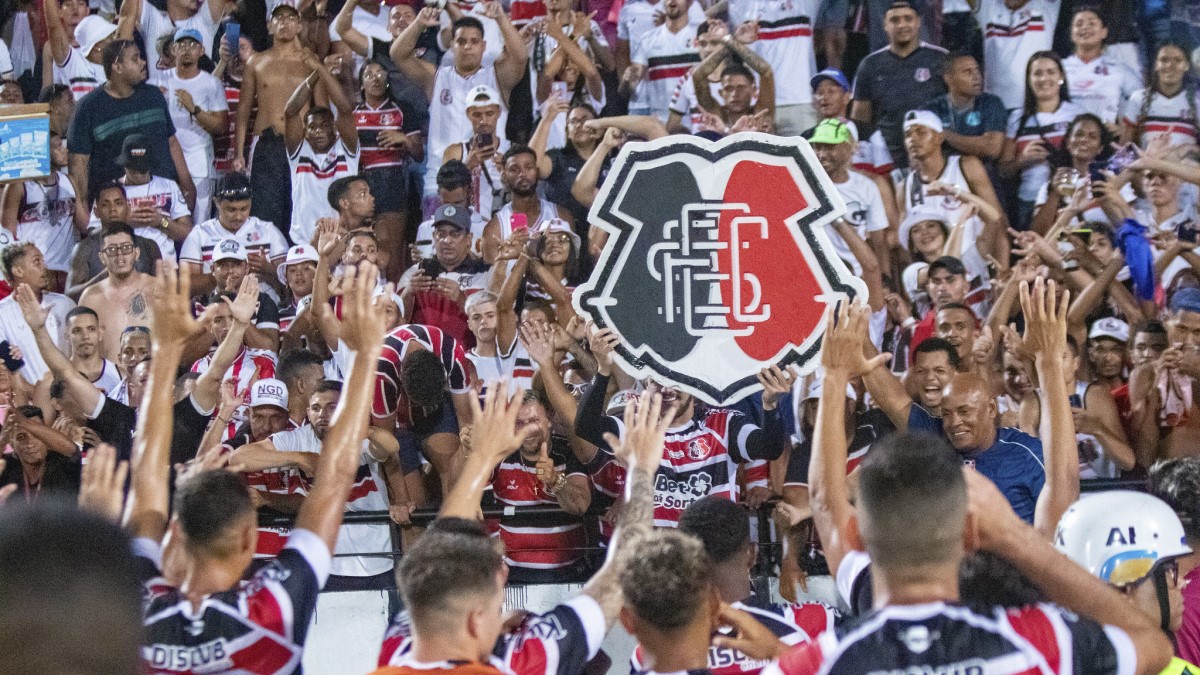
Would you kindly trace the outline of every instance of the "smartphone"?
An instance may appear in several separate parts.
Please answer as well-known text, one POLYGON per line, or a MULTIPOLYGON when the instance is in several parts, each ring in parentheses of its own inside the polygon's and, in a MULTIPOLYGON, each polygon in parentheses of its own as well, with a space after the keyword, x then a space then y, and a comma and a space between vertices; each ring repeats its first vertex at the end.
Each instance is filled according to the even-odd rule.
POLYGON ((1177 230, 1177 236, 1179 240, 1184 242, 1193 243, 1197 241, 1197 237, 1198 231, 1194 225, 1189 222, 1181 225, 1177 230))
POLYGON ((510 219, 510 230, 514 232, 528 228, 528 219, 526 214, 522 213, 514 213, 510 219))
POLYGON ((1104 172, 1107 170, 1107 163, 1102 161, 1094 161, 1090 163, 1088 168, 1092 194, 1095 196, 1102 196, 1097 193, 1097 185, 1108 179, 1104 172))
POLYGON ((1119 174, 1123 171, 1139 157, 1133 143, 1129 143, 1117 150, 1109 160, 1107 166, 1108 170, 1115 174, 1119 174))
POLYGON ((226 24, 224 38, 231 55, 236 56, 239 54, 239 46, 241 31, 240 24, 236 22, 230 22, 226 24))
POLYGON ((20 370, 25 364, 23 359, 17 359, 12 357, 10 353, 10 346, 9 341, 0 341, 0 361, 2 361, 6 369, 14 373, 20 370))
POLYGON ((439 274, 439 269, 440 265, 436 259, 430 258, 422 261, 419 268, 424 274, 432 278, 436 278, 439 274))
POLYGON ((494 143, 494 135, 490 133, 480 133, 475 136, 474 142, 475 148, 480 148, 491 147, 494 143))

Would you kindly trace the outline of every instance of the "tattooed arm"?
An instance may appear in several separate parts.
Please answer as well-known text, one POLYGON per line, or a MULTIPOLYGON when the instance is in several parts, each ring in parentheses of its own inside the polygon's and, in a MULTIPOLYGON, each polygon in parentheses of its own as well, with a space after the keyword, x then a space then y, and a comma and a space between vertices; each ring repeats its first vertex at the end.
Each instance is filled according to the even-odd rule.
POLYGON ((627 406, 624 417, 625 431, 624 440, 618 440, 613 434, 604 434, 616 457, 627 467, 625 504, 620 511, 614 536, 605 562, 601 568, 583 588, 582 593, 595 599, 602 608, 608 629, 616 622, 623 603, 618 577, 622 559, 633 547, 633 543, 653 531, 654 491, 654 477, 663 457, 665 431, 674 415, 673 409, 663 413, 660 396, 643 394, 638 401, 627 406))

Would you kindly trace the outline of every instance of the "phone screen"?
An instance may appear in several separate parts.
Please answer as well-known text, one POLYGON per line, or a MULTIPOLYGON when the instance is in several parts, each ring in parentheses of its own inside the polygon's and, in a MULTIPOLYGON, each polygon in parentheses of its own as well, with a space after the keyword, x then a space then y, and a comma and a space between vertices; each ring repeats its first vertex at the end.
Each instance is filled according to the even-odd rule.
POLYGON ((226 26, 224 37, 228 48, 232 55, 236 56, 239 52, 240 30, 240 24, 235 22, 229 22, 226 26))
POLYGON ((515 213, 511 216, 510 223, 510 229, 514 232, 520 230, 527 229, 528 223, 527 215, 522 213, 515 213))

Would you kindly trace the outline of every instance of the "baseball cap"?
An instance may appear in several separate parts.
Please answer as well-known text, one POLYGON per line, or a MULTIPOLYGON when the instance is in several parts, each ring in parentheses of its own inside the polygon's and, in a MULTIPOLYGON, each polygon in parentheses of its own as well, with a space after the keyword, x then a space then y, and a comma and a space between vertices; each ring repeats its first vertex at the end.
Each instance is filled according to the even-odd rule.
POLYGON ((906 267, 902 274, 902 279, 904 288, 910 300, 915 299, 919 293, 923 293, 924 284, 922 278, 922 273, 928 269, 929 264, 924 262, 915 262, 906 267))
POLYGON ((197 29, 188 27, 178 27, 174 34, 173 39, 176 43, 177 42, 183 39, 191 39, 202 45, 205 43, 202 35, 197 29))
POLYGON ((469 109, 476 107, 484 107, 493 105, 502 106, 502 100, 498 92, 490 86, 484 85, 480 85, 471 89, 466 96, 467 103, 466 108, 469 109))
POLYGON ((299 16, 299 11, 293 6, 282 2, 274 8, 270 13, 270 17, 273 18, 282 13, 290 13, 299 16))
POLYGON ((96 15, 89 15, 82 19, 75 29, 75 39, 79 43, 81 52, 86 58, 99 43, 116 32, 118 26, 96 15))
POLYGON ((926 110, 910 110, 905 116, 902 130, 906 131, 913 126, 924 126, 938 133, 942 133, 944 129, 941 119, 937 115, 930 111, 926 110))
POLYGON ((308 262, 319 263, 319 257, 315 248, 311 246, 303 245, 297 245, 290 248, 284 261, 278 266, 277 273, 280 282, 286 285, 286 270, 288 266, 303 262, 308 262))
POLYGON ((826 68, 812 77, 809 84, 814 91, 822 80, 829 80, 833 81, 845 91, 850 91, 851 86, 847 78, 842 71, 836 68, 826 68))
POLYGON ((471 218, 469 209, 459 206, 447 204, 441 206, 435 211, 433 219, 433 226, 435 229, 438 224, 445 222, 453 225, 464 231, 470 231, 471 227, 471 218))
POLYGON ((214 198, 223 200, 238 201, 251 198, 251 188, 249 179, 246 174, 238 172, 232 172, 225 175, 221 180, 214 192, 214 198))
POLYGON ((258 380, 252 387, 249 406, 253 408, 261 406, 272 406, 288 411, 288 391, 284 381, 272 378, 258 380))
POLYGON ((552 232, 560 232, 568 235, 572 241, 577 251, 581 244, 580 238, 565 221, 560 218, 553 218, 546 220, 537 234, 542 235, 552 232))
POLYGON ((961 260, 952 256, 942 256, 929 265, 928 275, 931 276, 939 269, 944 269, 954 275, 966 276, 966 270, 961 260))
POLYGON ((846 143, 853 141, 853 136, 846 124, 834 118, 829 118, 820 122, 815 128, 812 137, 808 139, 810 143, 834 145, 846 143))
POLYGON ((227 238, 218 241, 213 247, 212 260, 213 263, 224 260, 248 261, 248 255, 244 246, 237 239, 227 238))
POLYGON ((912 228, 920 222, 931 221, 942 223, 948 233, 950 225, 949 219, 945 211, 927 206, 919 206, 911 210, 899 227, 898 235, 900 245, 906 250, 910 250, 910 237, 912 228))
POLYGON ((121 155, 117 158, 116 165, 137 171, 148 171, 150 167, 150 152, 149 141, 145 135, 136 133, 128 135, 123 142, 121 155))
POLYGON ((1098 320, 1093 324, 1088 334, 1088 339, 1107 338, 1123 343, 1129 342, 1130 330, 1128 323, 1114 317, 1106 317, 1098 320))
POLYGON ((632 400, 636 399, 638 395, 636 391, 632 389, 620 390, 611 397, 606 408, 606 415, 620 418, 624 413, 626 407, 632 400))
POLYGON ((1200 313, 1200 289, 1189 287, 1184 287, 1175 292, 1170 301, 1170 307, 1172 311, 1186 311, 1200 313))
MULTIPOLYGON (((825 380, 823 370, 819 369, 806 378, 804 393, 803 397, 801 401, 820 398, 823 391, 823 384, 825 380)), ((846 388, 846 397, 849 399, 857 400, 857 394, 851 385, 847 383, 846 388)))
POLYGON ((404 301, 399 295, 395 293, 391 284, 384 284, 376 287, 372 295, 372 299, 377 298, 386 294, 390 294, 390 299, 395 303, 399 310, 400 316, 404 316, 404 301))

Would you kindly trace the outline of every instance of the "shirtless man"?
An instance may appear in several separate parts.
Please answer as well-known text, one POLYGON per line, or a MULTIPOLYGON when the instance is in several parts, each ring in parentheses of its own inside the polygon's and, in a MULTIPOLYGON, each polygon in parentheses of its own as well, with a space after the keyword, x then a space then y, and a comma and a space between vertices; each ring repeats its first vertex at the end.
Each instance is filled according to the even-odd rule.
POLYGON ((257 140, 251 148, 251 188, 254 195, 251 216, 286 227, 291 221, 292 206, 289 162, 284 141, 285 118, 284 111, 289 98, 299 85, 315 71, 305 63, 307 51, 298 38, 302 27, 300 14, 292 7, 283 3, 272 11, 269 27, 273 40, 272 48, 251 56, 245 66, 235 126, 233 172, 246 171, 246 145, 251 112, 257 108, 253 133, 257 140))
POLYGON ((85 290, 79 305, 93 309, 103 320, 101 356, 116 361, 120 351, 120 339, 126 328, 133 326, 145 326, 148 322, 147 304, 154 277, 135 270, 135 263, 141 252, 134 244, 132 228, 122 223, 115 223, 105 231, 101 253, 101 258, 108 272, 108 277, 85 290))

